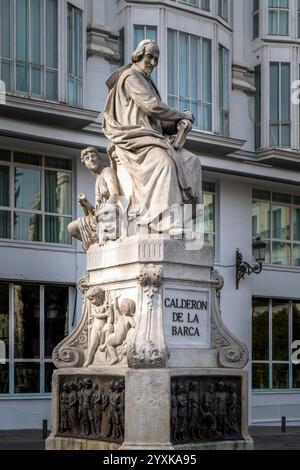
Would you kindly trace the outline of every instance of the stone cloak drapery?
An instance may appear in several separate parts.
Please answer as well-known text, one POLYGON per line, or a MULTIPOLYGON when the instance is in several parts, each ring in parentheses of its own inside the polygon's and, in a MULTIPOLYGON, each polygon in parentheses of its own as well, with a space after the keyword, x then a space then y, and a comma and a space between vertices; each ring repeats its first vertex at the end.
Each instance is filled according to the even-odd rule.
POLYGON ((164 129, 173 123, 176 130, 176 123, 186 118, 185 114, 164 104, 153 82, 145 76, 134 63, 130 68, 127 68, 113 85, 108 97, 105 109, 103 124, 103 132, 110 141, 109 152, 111 159, 117 161, 125 167, 130 176, 132 181, 131 212, 137 215, 143 214, 138 224, 151 224, 159 215, 173 206, 187 202, 194 198, 201 202, 201 164, 199 158, 186 150, 175 151, 168 139, 163 135, 164 129))

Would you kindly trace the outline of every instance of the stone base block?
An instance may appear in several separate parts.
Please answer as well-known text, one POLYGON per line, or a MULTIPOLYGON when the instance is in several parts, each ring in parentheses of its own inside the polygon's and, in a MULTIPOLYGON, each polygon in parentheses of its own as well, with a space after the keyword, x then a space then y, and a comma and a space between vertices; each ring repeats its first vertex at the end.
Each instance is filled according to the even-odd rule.
POLYGON ((90 367, 85 369, 62 369, 54 373, 53 384, 53 430, 47 442, 47 450, 196 450, 249 450, 253 448, 253 442, 248 433, 248 404, 247 372, 225 369, 198 369, 194 368, 138 370, 114 369, 113 376, 111 369, 90 367))

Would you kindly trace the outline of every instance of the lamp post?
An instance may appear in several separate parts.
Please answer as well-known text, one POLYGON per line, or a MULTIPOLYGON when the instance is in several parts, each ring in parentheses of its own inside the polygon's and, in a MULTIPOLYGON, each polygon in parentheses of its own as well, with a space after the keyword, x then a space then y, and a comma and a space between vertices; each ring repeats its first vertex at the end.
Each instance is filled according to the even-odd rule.
POLYGON ((262 272, 263 263, 265 260, 265 255, 266 243, 259 236, 255 241, 252 246, 254 254, 255 259, 257 264, 253 266, 243 260, 242 254, 238 248, 236 254, 236 288, 238 291, 240 280, 245 278, 245 275, 249 275, 253 273, 258 274, 262 272))

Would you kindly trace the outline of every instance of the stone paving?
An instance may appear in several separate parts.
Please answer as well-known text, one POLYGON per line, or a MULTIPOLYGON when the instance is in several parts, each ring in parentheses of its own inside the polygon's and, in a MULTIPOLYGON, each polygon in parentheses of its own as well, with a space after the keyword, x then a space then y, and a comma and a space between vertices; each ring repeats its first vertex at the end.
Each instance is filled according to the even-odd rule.
MULTIPOLYGON (((253 437, 255 445, 255 450, 300 450, 300 427, 287 427, 286 433, 282 433, 280 428, 276 427, 252 427, 249 434, 253 437)), ((0 431, 0 450, 43 450, 45 447, 45 442, 42 438, 42 430, 27 430, 23 431, 0 431)))

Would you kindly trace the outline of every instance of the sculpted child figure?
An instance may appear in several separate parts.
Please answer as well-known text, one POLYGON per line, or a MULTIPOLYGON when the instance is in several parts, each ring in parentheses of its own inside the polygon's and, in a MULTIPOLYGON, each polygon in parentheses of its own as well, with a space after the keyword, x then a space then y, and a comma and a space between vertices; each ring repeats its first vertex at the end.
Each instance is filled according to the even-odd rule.
POLYGON ((134 301, 130 299, 123 299, 119 306, 117 298, 115 296, 114 301, 113 311, 114 319, 113 332, 107 336, 106 343, 99 349, 102 350, 107 349, 110 362, 110 365, 113 365, 119 362, 119 358, 117 352, 117 347, 123 345, 126 339, 128 339, 128 334, 131 329, 135 327, 135 321, 133 317, 135 313, 136 306, 134 301))
POLYGON ((104 329, 109 330, 110 321, 111 315, 111 309, 110 305, 106 301, 106 295, 104 291, 99 287, 94 287, 89 289, 86 295, 87 299, 90 301, 92 306, 91 311, 91 315, 89 321, 90 325, 89 344, 88 352, 86 360, 83 366, 88 367, 93 361, 96 352, 98 347, 105 341, 105 336, 104 329))
POLYGON ((81 161, 86 167, 90 171, 96 176, 95 189, 95 196, 96 208, 86 199, 85 194, 79 194, 79 204, 84 208, 85 216, 78 219, 69 224, 68 230, 71 235, 82 242, 83 249, 87 251, 91 245, 98 242, 102 243, 110 239, 116 239, 116 231, 110 222, 116 215, 116 207, 119 197, 119 188, 117 178, 115 172, 112 167, 107 167, 101 170, 101 163, 99 151, 94 147, 88 147, 81 152, 81 161), (99 230, 96 229, 99 222, 99 230))

